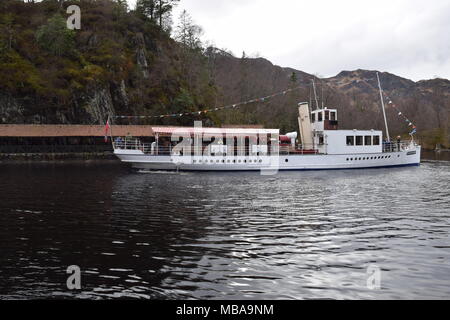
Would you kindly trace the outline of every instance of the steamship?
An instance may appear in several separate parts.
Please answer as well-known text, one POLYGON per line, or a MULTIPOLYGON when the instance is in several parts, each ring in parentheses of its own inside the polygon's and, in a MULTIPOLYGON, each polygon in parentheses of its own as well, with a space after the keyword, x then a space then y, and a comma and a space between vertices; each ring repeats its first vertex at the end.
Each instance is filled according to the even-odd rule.
POLYGON ((117 137, 113 139, 114 154, 122 161, 131 164, 133 168, 149 170, 206 171, 251 171, 274 172, 288 170, 325 170, 348 169, 381 168, 421 165, 421 146, 416 143, 412 134, 410 141, 391 140, 389 136, 383 137, 382 130, 338 130, 338 113, 336 109, 320 108, 311 111, 308 103, 300 103, 298 107, 299 113, 299 131, 283 134, 277 129, 247 128, 205 128, 200 125, 192 127, 151 127, 152 131, 147 138, 117 137))

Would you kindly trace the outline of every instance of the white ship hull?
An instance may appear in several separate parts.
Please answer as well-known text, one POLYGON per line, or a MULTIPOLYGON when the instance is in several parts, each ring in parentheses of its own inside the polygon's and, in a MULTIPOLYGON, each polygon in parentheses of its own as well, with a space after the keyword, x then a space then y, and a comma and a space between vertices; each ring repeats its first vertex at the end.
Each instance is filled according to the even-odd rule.
POLYGON ((149 170, 168 170, 191 171, 250 171, 273 170, 287 171, 288 170, 326 170, 349 169, 381 168, 407 166, 416 166, 420 165, 421 152, 421 146, 416 146, 397 152, 362 154, 328 155, 323 154, 305 155, 282 155, 271 157, 224 157, 216 156, 194 157, 173 157, 169 155, 161 156, 144 154, 141 150, 115 150, 116 155, 121 161, 131 164, 133 168, 149 170))

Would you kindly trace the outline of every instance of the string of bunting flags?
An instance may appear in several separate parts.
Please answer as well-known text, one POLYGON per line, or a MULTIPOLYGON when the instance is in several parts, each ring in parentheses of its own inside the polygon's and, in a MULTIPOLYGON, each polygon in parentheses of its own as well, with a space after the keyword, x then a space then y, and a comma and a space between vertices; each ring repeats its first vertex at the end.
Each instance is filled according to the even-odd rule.
POLYGON ((235 109, 240 107, 246 105, 258 102, 262 102, 263 103, 277 96, 285 95, 290 92, 297 90, 301 88, 301 86, 296 87, 288 89, 274 94, 259 98, 224 106, 209 109, 198 111, 179 113, 159 115, 147 116, 114 116, 114 118, 119 119, 145 119, 168 118, 178 118, 186 116, 191 116, 205 114, 222 110, 229 109, 235 109))
POLYGON ((387 101, 389 106, 393 107, 398 113, 398 117, 399 116, 403 117, 406 122, 407 124, 408 122, 408 126, 412 128, 412 131, 409 133, 411 136, 417 133, 417 128, 412 121, 407 118, 397 107, 395 103, 389 98, 383 90, 383 94, 387 101))
MULTIPOLYGON (((405 120, 408 125, 408 126, 412 128, 412 131, 409 133, 411 136, 417 133, 417 128, 412 121, 405 116, 402 111, 400 111, 396 105, 390 97, 382 90, 383 97, 388 103, 388 105, 395 109, 398 113, 399 118, 401 116, 405 120)), ((371 83, 367 80, 362 80, 366 83, 371 86, 371 83)))

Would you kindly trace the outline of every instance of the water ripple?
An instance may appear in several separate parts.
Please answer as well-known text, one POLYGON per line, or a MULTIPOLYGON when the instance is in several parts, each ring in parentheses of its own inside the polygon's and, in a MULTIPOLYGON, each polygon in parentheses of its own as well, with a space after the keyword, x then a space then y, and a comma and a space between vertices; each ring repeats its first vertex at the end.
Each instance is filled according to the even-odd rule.
POLYGON ((273 178, 251 173, 222 174, 214 173, 185 174, 135 173, 115 164, 22 164, 5 166, 1 173, 0 229, 1 257, 0 298, 55 298, 104 299, 125 298, 148 299, 304 299, 319 298, 346 299, 365 298, 380 299, 433 298, 444 299, 450 297, 450 210, 450 164, 446 162, 429 162, 420 167, 394 170, 382 170, 281 173, 273 178), (65 287, 67 278, 66 267, 78 264, 82 271, 82 291, 72 292, 65 287), (370 264, 382 268, 381 290, 368 290, 367 285, 367 269, 370 264))

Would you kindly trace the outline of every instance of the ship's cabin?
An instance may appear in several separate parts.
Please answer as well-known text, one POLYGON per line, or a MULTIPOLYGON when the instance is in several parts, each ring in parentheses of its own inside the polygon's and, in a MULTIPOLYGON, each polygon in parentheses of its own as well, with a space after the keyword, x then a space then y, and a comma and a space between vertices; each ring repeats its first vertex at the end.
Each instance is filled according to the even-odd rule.
POLYGON ((338 130, 338 126, 337 109, 329 109, 325 108, 323 109, 315 110, 311 112, 311 117, 312 129, 316 131, 333 130, 338 130))

